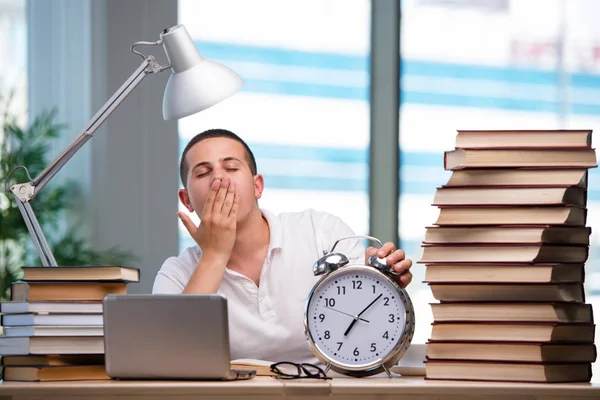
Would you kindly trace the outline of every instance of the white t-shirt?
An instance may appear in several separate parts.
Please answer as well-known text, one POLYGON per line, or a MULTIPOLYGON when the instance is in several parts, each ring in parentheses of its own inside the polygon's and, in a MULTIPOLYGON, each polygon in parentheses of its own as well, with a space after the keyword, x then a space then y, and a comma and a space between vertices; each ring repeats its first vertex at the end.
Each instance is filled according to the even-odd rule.
MULTIPOLYGON (((305 302, 313 286, 322 276, 313 276, 313 265, 325 252, 329 252, 335 242, 341 238, 354 235, 351 229, 339 218, 327 213, 310 209, 302 212, 276 214, 260 209, 270 227, 270 240, 267 256, 260 275, 259 287, 250 279, 232 270, 226 270, 218 291, 228 299, 228 305, 231 359, 249 358, 273 361, 317 362, 307 343, 303 323, 305 302)), ((182 293, 198 264, 201 254, 199 246, 186 248, 179 257, 170 257, 163 264, 154 282, 153 293, 182 293)), ((342 252, 349 258, 351 264, 364 262, 364 248, 356 238, 340 241, 333 252, 342 252)))

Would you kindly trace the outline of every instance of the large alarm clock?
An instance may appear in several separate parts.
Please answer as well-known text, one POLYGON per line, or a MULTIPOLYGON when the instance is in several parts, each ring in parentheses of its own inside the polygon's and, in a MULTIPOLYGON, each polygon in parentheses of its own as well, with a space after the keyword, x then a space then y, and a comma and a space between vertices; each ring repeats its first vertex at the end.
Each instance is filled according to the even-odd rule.
POLYGON ((333 253, 337 244, 342 240, 353 238, 368 238, 382 244, 377 238, 359 235, 343 238, 335 242, 331 250, 325 253, 313 266, 313 271, 316 276, 323 275, 312 289, 306 301, 304 313, 304 324, 306 337, 312 351, 319 360, 326 365, 326 372, 330 369, 342 374, 359 377, 372 375, 384 372, 391 378, 390 368, 400 360, 410 344, 414 333, 415 321, 414 310, 408 293, 395 282, 393 276, 398 274, 386 262, 385 258, 370 256, 368 263, 349 265, 349 258, 341 253, 333 253))

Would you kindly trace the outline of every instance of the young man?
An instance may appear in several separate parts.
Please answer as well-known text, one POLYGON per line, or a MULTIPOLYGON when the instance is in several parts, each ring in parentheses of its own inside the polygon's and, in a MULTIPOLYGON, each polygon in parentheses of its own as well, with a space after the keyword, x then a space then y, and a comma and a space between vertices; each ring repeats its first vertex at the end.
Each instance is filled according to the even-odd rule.
MULTIPOLYGON (((258 174, 254 157, 246 143, 234 133, 225 130, 215 129, 198 134, 187 145, 182 155, 180 173, 184 188, 179 190, 179 199, 189 211, 197 213, 201 222, 197 227, 184 212, 178 215, 197 245, 186 249, 180 256, 168 258, 163 264, 155 279, 153 293, 220 293, 228 298, 231 359, 252 358, 273 361, 316 362, 304 336, 303 313, 305 302, 312 287, 320 278, 313 275, 312 266, 337 240, 355 234, 342 220, 330 214, 313 210, 276 215, 257 206, 265 186, 263 176, 258 174)), ((390 242, 378 249, 369 247, 365 250, 357 239, 342 240, 334 250, 349 257, 351 263, 363 263, 371 254, 386 257, 389 265, 402 274, 397 277, 398 284, 405 286, 413 279, 410 270, 412 262, 390 242)))

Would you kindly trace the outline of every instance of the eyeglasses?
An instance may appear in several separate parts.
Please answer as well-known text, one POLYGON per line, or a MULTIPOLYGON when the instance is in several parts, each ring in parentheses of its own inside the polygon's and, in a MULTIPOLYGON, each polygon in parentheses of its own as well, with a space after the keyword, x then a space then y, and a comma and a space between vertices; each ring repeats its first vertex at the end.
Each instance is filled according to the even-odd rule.
POLYGON ((330 379, 320 367, 309 363, 296 363, 284 361, 282 362, 275 363, 270 366, 271 371, 277 374, 276 379, 299 379, 306 378, 321 379, 325 380, 330 379), (296 370, 296 373, 292 372, 296 370))

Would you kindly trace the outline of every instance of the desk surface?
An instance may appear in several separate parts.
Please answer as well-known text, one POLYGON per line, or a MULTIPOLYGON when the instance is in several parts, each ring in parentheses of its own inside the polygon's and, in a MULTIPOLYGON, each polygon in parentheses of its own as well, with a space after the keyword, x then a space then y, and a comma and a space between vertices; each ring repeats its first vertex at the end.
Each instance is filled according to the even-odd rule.
POLYGON ((225 382, 179 381, 114 381, 53 382, 47 383, 5 382, 0 385, 0 400, 33 398, 88 399, 105 399, 134 398, 157 399, 177 397, 179 399, 192 398, 197 399, 210 398, 233 399, 238 398, 249 399, 300 398, 306 397, 312 400, 337 398, 354 399, 472 399, 483 397, 488 400, 518 396, 528 399, 600 399, 600 385, 587 383, 563 384, 541 384, 447 381, 427 381, 420 377, 374 378, 335 378, 329 381, 314 381, 310 380, 286 381, 277 380, 270 377, 259 376, 250 380, 225 382))

